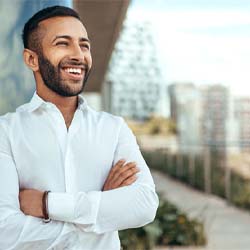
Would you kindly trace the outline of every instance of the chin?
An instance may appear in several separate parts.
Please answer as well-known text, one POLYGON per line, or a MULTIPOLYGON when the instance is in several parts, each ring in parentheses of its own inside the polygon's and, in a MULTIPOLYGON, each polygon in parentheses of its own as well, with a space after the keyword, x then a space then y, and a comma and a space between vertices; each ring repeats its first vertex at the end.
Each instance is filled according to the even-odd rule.
POLYGON ((69 94, 72 96, 76 96, 82 93, 83 91, 82 87, 81 89, 72 89, 72 91, 69 91, 69 94))

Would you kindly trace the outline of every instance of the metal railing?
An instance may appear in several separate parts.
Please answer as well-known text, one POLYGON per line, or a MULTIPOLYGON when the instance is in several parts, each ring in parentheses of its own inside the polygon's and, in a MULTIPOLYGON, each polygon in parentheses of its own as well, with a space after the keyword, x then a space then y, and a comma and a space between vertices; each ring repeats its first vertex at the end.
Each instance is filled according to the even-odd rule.
MULTIPOLYGON (((233 168, 230 166, 228 161, 230 154, 237 154, 240 158, 241 150, 238 146, 239 144, 232 143, 226 145, 222 143, 221 144, 193 145, 186 145, 186 147, 179 145, 178 150, 172 150, 170 145, 166 148, 159 148, 155 150, 143 150, 143 154, 149 166, 160 170, 193 186, 206 192, 215 194, 227 199, 228 203, 233 203, 240 206, 250 208, 250 177, 240 173, 240 171, 234 171, 236 169, 240 170, 240 165, 233 168), (249 197, 246 196, 249 191, 249 197)), ((241 143, 242 150, 249 150, 249 162, 250 160, 250 146, 241 143)), ((249 165, 249 174, 250 172, 250 163, 249 165)))

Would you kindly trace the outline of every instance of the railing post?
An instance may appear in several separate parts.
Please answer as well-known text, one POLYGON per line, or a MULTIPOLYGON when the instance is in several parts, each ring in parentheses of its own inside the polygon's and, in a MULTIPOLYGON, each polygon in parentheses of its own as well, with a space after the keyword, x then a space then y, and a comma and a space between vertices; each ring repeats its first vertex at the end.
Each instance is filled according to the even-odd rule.
POLYGON ((169 175, 174 176, 176 163, 175 158, 175 154, 171 152, 169 152, 168 159, 168 166, 169 164, 168 171, 169 175))
POLYGON ((153 165, 154 167, 153 163, 154 165, 153 158, 153 154, 151 150, 149 150, 147 151, 148 157, 148 164, 151 168, 152 166, 153 165))
POLYGON ((223 166, 225 170, 225 195, 228 203, 232 202, 231 201, 231 169, 229 165, 228 166, 227 155, 226 151, 223 153, 225 154, 224 159, 224 166, 223 166))
POLYGON ((169 150, 165 149, 164 152, 164 158, 166 166, 165 169, 168 174, 169 165, 168 167, 168 160, 169 150))
POLYGON ((210 148, 209 146, 205 146, 204 163, 204 174, 205 188, 205 192, 207 193, 211 193, 211 163, 210 152, 210 148))
POLYGON ((191 153, 193 152, 189 153, 189 166, 188 171, 189 169, 188 173, 189 171, 189 177, 188 175, 189 183, 192 185, 194 185, 194 175, 195 161, 195 157, 193 153, 191 153))
POLYGON ((176 168, 177 167, 176 171, 176 175, 179 179, 181 177, 182 173, 183 158, 181 153, 179 152, 177 155, 177 164, 176 168))

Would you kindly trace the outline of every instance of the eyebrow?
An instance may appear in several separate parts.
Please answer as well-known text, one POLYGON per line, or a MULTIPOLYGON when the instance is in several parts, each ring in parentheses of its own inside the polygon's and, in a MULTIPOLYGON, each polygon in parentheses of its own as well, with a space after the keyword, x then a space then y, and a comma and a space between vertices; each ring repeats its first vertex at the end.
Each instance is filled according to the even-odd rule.
MULTIPOLYGON (((53 40, 52 43, 58 39, 63 38, 63 39, 72 40, 72 37, 67 35, 60 35, 56 36, 53 40)), ((86 42, 90 43, 90 40, 88 38, 84 37, 80 37, 79 40, 81 42, 86 42)))

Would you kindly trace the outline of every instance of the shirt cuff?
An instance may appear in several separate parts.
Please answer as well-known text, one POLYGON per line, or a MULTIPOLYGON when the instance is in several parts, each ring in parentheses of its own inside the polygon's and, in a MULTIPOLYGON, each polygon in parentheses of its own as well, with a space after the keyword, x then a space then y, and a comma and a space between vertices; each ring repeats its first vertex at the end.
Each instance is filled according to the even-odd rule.
POLYGON ((69 193, 62 193, 50 192, 48 196, 48 207, 49 217, 53 220, 55 220, 67 222, 81 224, 92 224, 96 223, 97 216, 101 197, 101 191, 93 191, 88 193, 80 192, 75 194, 69 193))

